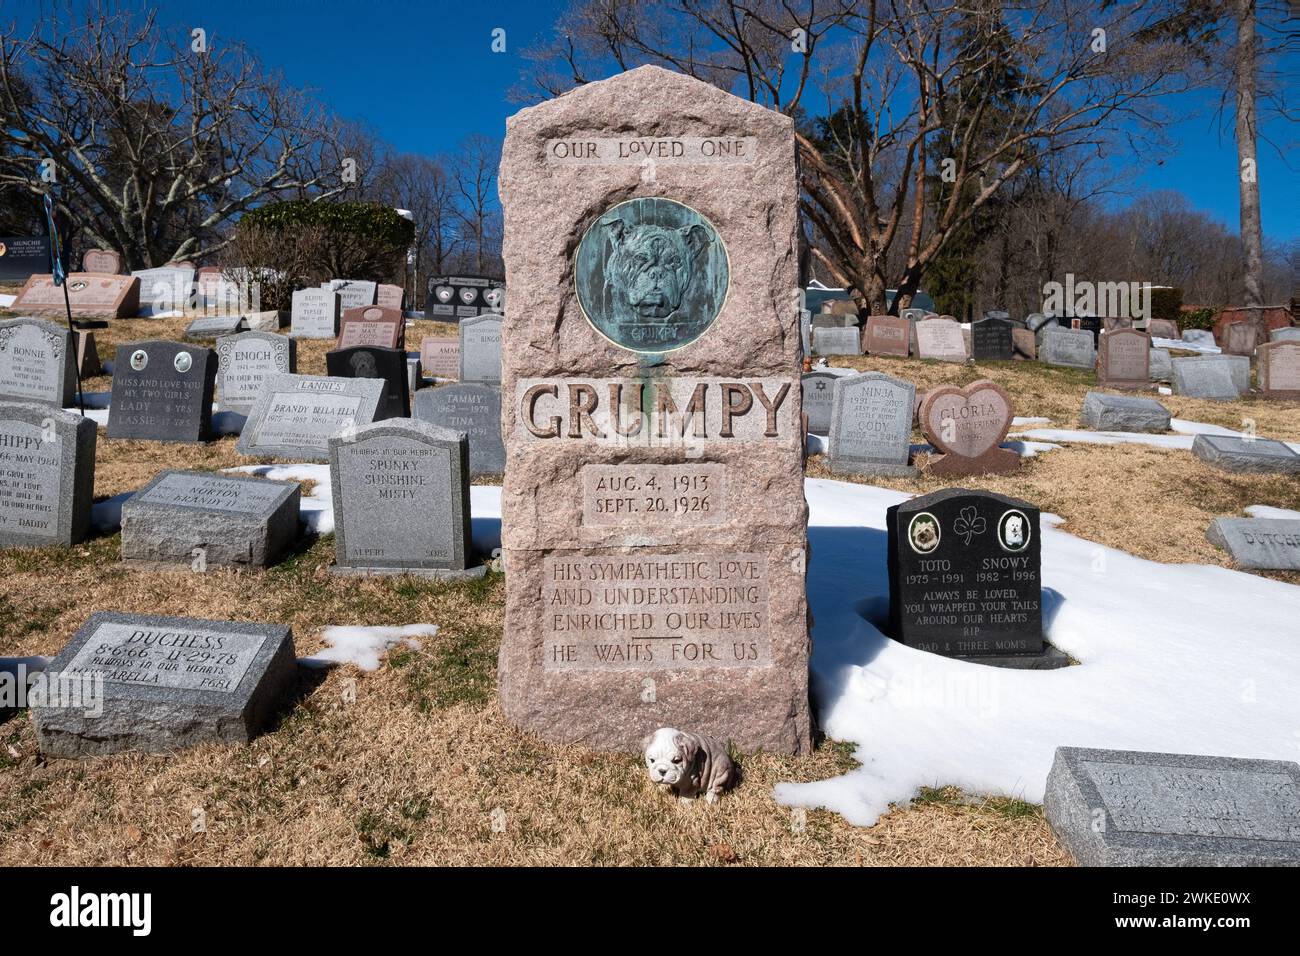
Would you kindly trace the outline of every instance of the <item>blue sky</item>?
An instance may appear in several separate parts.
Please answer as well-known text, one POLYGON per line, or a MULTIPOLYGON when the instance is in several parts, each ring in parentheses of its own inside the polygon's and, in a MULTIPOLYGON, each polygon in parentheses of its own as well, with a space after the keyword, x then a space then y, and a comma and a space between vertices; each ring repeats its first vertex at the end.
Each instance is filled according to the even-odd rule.
MULTIPOLYGON (((338 114, 365 120, 400 151, 431 153, 450 151, 467 133, 504 134, 504 119, 520 107, 507 96, 528 65, 519 52, 548 34, 564 3, 547 0, 448 3, 443 0, 167 0, 157 4, 160 24, 180 28, 205 27, 212 43, 236 37, 296 86, 309 87, 338 114), (505 29, 506 53, 491 52, 492 30, 505 29)), ((1193 206, 1237 231, 1238 217, 1235 142, 1207 115, 1182 120, 1165 128, 1172 147, 1158 157, 1125 160, 1124 188, 1133 194, 1162 188, 1185 192, 1193 206)), ((1260 176, 1265 236, 1272 241, 1292 241, 1300 236, 1300 170, 1290 170, 1272 147, 1260 143, 1260 176)), ((0 0, 0 20, 28 24, 62 4, 62 0, 0 0)), ((1284 146, 1295 141, 1295 130, 1276 120, 1265 131, 1284 146)), ((1208 96, 1178 104, 1189 112, 1213 99, 1208 96)), ((138 10, 140 1, 113 4, 138 10)))

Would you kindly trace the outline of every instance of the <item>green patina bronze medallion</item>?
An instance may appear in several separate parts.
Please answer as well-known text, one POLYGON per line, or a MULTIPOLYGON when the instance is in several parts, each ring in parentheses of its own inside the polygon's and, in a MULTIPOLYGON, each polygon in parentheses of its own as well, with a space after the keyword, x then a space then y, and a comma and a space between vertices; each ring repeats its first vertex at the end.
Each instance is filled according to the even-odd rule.
POLYGON ((642 198, 619 203, 600 216, 589 228, 578 246, 575 269, 578 301, 586 317, 599 332, 618 346, 640 352, 664 352, 687 345, 704 333, 720 313, 728 290, 729 272, 727 252, 714 226, 701 214, 681 203, 661 198, 642 198))

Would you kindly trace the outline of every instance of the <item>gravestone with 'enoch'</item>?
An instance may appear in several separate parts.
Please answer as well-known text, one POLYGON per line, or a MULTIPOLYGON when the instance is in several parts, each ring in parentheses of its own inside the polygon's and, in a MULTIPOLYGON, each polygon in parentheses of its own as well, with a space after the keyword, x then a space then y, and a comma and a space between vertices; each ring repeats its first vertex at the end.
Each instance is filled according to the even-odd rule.
POLYGON ((1284 761, 1059 747, 1048 777, 1043 807, 1052 830, 1081 866, 1300 866, 1300 764, 1284 761))
POLYGON ((269 724, 297 686, 297 664, 291 631, 285 626, 99 611, 93 614, 47 667, 46 676, 60 688, 60 700, 30 707, 38 744, 42 754, 73 758, 129 751, 164 752, 210 743, 247 743, 269 724))
POLYGON ((502 539, 507 574, 506 615, 499 667, 501 706, 512 721, 544 737, 600 749, 638 750, 645 735, 662 726, 679 726, 730 741, 740 750, 802 754, 811 748, 805 572, 807 506, 803 496, 798 281, 798 201, 795 130, 791 119, 692 78, 646 65, 522 111, 509 119, 500 173, 509 305, 503 342, 503 423, 508 460, 502 492, 502 539))

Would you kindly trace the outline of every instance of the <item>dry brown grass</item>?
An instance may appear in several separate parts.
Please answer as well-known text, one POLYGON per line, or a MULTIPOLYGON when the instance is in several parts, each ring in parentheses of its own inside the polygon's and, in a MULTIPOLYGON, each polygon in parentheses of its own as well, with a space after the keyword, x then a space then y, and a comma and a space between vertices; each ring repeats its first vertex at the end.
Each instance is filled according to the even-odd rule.
MULTIPOLYGON (((0 725, 0 864, 336 864, 1063 865, 1069 862, 1036 807, 1007 799, 968 800, 955 790, 928 791, 868 829, 850 827, 832 812, 810 811, 804 828, 770 797, 775 782, 820 780, 856 767, 849 747, 827 741, 805 758, 753 755, 743 759, 744 783, 717 806, 680 804, 651 788, 635 759, 543 744, 505 722, 495 700, 495 660, 502 627, 504 584, 500 575, 461 585, 406 579, 338 579, 327 574, 333 540, 317 539, 271 570, 163 573, 121 567, 116 534, 71 549, 0 552, 0 655, 55 654, 92 610, 110 609, 291 624, 301 656, 317 651, 323 625, 435 623, 442 630, 418 651, 396 651, 379 671, 367 674, 350 666, 301 680, 298 698, 275 727, 246 748, 208 746, 168 756, 128 754, 78 761, 42 759, 26 714, 0 725), (194 810, 202 810, 206 832, 193 832, 194 810), (355 680, 355 703, 344 699, 355 680)), ((1062 515, 1076 534, 1159 560, 1224 562, 1203 538, 1207 518, 1253 503, 1300 507, 1300 490, 1283 481, 1217 474, 1182 452, 1080 445, 1031 459, 1019 475, 966 482, 1016 495, 1062 515), (1138 518, 1150 531, 1139 539, 1129 532, 1138 518)), ((1072 427, 1091 375, 1008 363, 981 368, 867 358, 852 363, 908 377, 922 387, 989 376, 1009 388, 1022 414, 1051 416, 1057 426, 1072 427)), ((101 430, 96 483, 98 498, 134 489, 165 467, 218 468, 244 463, 229 437, 203 446, 107 441, 101 430)), ((1179 416, 1230 425, 1249 413, 1263 435, 1300 439, 1296 407, 1245 401, 1228 405, 1170 400, 1179 416)), ((105 359, 119 342, 179 336, 186 322, 179 320, 125 320, 95 334, 105 359)), ((326 342, 301 342, 299 371, 323 374, 326 342)), ((926 478, 886 484, 917 493, 943 485, 926 478)), ((107 376, 88 381, 86 391, 108 391, 107 376)), ((816 458, 809 474, 827 474, 816 458)), ((419 326, 444 335, 451 327, 419 326)))

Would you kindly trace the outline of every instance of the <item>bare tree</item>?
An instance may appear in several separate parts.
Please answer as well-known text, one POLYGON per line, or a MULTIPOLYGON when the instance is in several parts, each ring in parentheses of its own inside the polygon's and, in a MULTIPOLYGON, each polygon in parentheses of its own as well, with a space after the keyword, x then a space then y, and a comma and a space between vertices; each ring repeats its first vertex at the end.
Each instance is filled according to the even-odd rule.
POLYGON ((52 20, 23 37, 12 27, 0 37, 0 186, 36 196, 52 189, 59 217, 71 226, 72 245, 96 245, 119 250, 130 267, 147 267, 178 259, 207 257, 229 241, 228 224, 242 212, 272 197, 310 195, 321 197, 337 194, 342 186, 333 121, 303 96, 263 69, 247 51, 216 36, 175 36, 158 29, 151 13, 141 18, 92 8, 77 26, 58 36, 52 20))
POLYGON ((453 160, 453 178, 458 197, 457 209, 461 224, 460 232, 465 246, 463 255, 471 261, 475 272, 482 273, 495 258, 500 246, 497 236, 495 249, 492 222, 496 198, 496 178, 500 157, 500 142, 479 133, 466 138, 461 144, 453 160))
POLYGON ((455 204, 459 195, 442 157, 428 157, 409 154, 400 154, 391 158, 382 169, 372 190, 374 197, 392 206, 411 211, 415 225, 415 260, 413 264, 412 288, 420 289, 422 275, 442 273, 448 268, 460 245, 458 230, 460 218, 455 204))
POLYGON ((1107 0, 1023 0, 1013 3, 949 0, 862 0, 856 3, 795 5, 783 0, 651 0, 633 5, 613 0, 585 0, 560 22, 556 43, 535 53, 541 64, 535 80, 547 93, 584 82, 610 64, 622 69, 648 62, 665 64, 800 118, 815 85, 825 92, 827 114, 815 130, 802 122, 799 136, 804 214, 815 232, 812 255, 832 280, 854 291, 862 306, 873 312, 885 311, 887 287, 898 288, 894 309, 907 305, 928 268, 953 235, 1046 152, 1099 147, 1122 119, 1134 129, 1151 128, 1160 95, 1181 88, 1181 50, 1176 43, 1134 39, 1168 4, 1139 2, 1113 8, 1107 0), (935 175, 946 177, 945 202, 927 210, 928 184, 935 175), (821 50, 821 82, 809 83, 815 50, 821 50))

